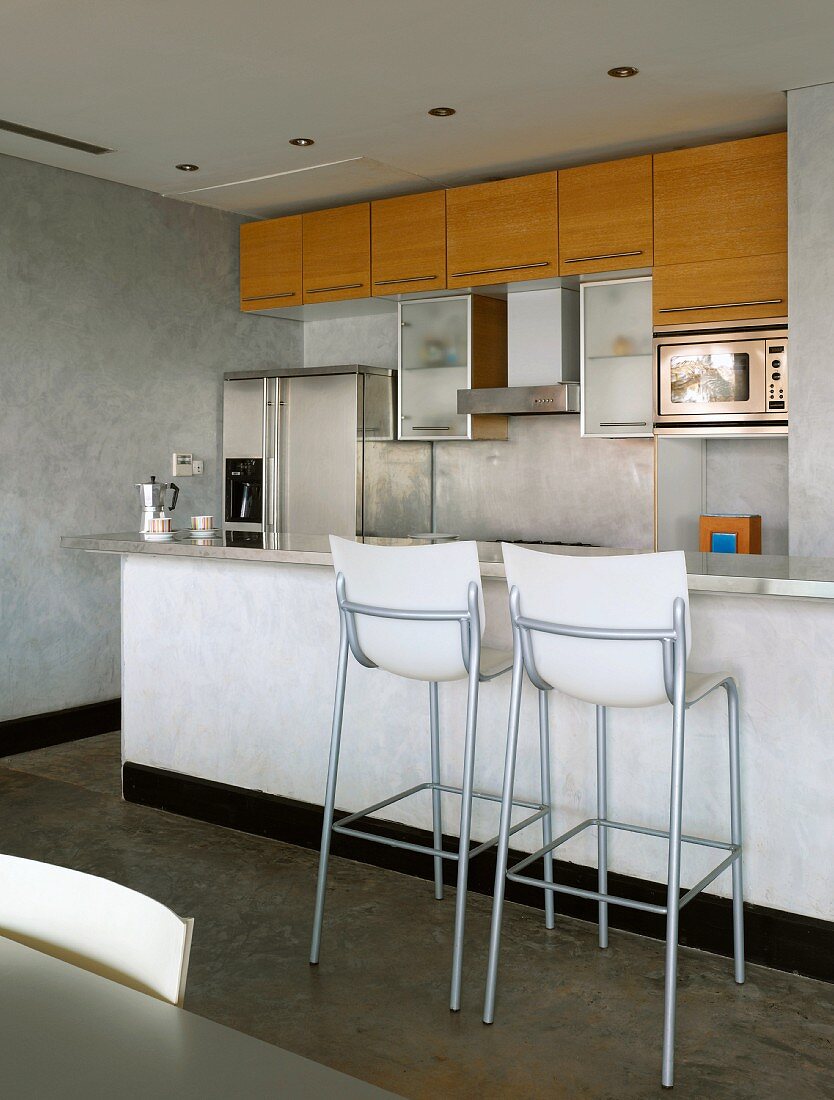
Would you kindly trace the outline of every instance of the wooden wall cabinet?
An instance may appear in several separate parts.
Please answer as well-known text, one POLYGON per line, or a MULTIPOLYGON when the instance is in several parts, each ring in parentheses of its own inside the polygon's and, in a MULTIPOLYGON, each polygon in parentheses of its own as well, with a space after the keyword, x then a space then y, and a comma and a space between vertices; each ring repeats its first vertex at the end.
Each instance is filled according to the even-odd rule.
POLYGON ((240 226, 240 298, 242 311, 255 311, 302 304, 302 218, 300 214, 276 219, 246 223, 240 226))
POLYGON ((654 156, 654 257, 657 266, 773 254, 787 251, 787 167, 786 134, 770 135, 660 154, 654 156))
POLYGON ((653 261, 652 178, 652 156, 643 156, 563 170, 559 171, 559 270, 562 275, 602 272, 650 267, 653 261))
POLYGON ((372 291, 374 296, 442 289, 446 288, 446 194, 441 191, 377 200, 371 203, 372 291))
POLYGON ((308 304, 370 297, 370 203, 352 205, 302 214, 303 246, 303 303, 308 304))
POLYGON ((557 172, 548 172, 518 178, 451 189, 446 192, 447 224, 447 284, 450 289, 552 277, 558 275, 558 217, 557 172))
POLYGON ((751 320, 787 315, 787 179, 786 134, 776 134, 534 175, 441 191, 404 196, 247 224, 241 227, 241 309, 249 311, 444 289, 463 291, 478 286, 647 267, 654 268, 653 319, 655 325, 751 320))
MULTIPOLYGON (((508 329, 506 301, 474 294, 471 299, 472 317, 471 340, 471 388, 508 387, 508 329)), ((470 438, 474 440, 508 440, 508 416, 479 414, 470 416, 470 438)))
POLYGON ((654 160, 654 324, 669 324, 735 321, 787 315, 787 170, 786 135, 782 133, 655 155, 654 160))
POLYGON ((653 273, 653 321, 655 325, 705 323, 778 317, 787 315, 787 254, 783 252, 769 255, 706 261, 655 267, 653 273))

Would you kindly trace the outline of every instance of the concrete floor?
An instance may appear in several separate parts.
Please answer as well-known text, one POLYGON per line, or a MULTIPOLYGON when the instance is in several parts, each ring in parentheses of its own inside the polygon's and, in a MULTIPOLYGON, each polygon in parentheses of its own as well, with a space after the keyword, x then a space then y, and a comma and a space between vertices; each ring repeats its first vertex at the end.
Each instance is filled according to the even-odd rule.
MULTIPOLYGON (((463 1010, 455 1016, 447 1011, 453 896, 435 903, 429 883, 339 859, 333 860, 321 965, 310 969, 307 958, 317 853, 123 803, 119 796, 118 735, 105 736, 0 760, 0 826, 6 851, 98 873, 150 894, 196 922, 186 1001, 188 1009, 411 1098, 531 1098, 617 1100, 665 1095, 659 1087, 663 965, 662 944, 614 930, 608 952, 598 951, 594 926, 560 917, 555 932, 545 932, 542 914, 517 905, 507 905, 496 1023, 488 1029, 480 1022, 490 907, 489 899, 474 894, 469 900, 463 1010)), ((751 965, 745 987, 734 986, 728 960, 682 948, 680 960, 676 1096, 683 1098, 789 1098, 795 1100, 834 1098, 834 987, 751 965)))

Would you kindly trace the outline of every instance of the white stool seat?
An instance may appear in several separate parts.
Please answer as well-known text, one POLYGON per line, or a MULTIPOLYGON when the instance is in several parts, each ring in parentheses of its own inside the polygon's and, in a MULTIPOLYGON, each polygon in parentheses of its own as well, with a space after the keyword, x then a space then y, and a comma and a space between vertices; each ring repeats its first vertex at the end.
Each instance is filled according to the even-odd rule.
POLYGON ((721 686, 731 678, 730 674, 725 672, 713 672, 697 673, 687 670, 685 686, 685 701, 688 706, 698 701, 716 688, 721 686))
POLYGON ((483 679, 490 679, 507 671, 512 668, 513 658, 512 650, 483 646, 481 650, 480 661, 480 674, 483 679))

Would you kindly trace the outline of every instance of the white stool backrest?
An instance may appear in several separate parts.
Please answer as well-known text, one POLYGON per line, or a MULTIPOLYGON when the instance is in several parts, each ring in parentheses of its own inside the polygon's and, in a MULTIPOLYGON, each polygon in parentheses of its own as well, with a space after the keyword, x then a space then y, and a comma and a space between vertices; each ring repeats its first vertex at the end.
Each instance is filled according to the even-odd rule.
MULTIPOLYGON (((678 596, 686 602, 687 651, 690 643, 689 606, 684 552, 580 557, 534 551, 502 543, 508 586, 519 590, 521 616, 566 626, 607 629, 672 629, 673 603, 678 596)), ((623 641, 579 639, 533 631, 530 635, 535 665, 540 676, 555 688, 571 696, 599 705, 632 707, 649 706, 667 701, 660 641, 623 641)))
MULTIPOLYGON (((483 601, 476 543, 458 542, 426 546, 393 547, 364 544, 332 536, 330 540, 335 571, 344 575, 347 601, 354 603, 404 611, 466 611, 469 582, 477 583, 481 624, 483 620, 483 601)), ((422 622, 376 618, 365 615, 355 615, 359 645, 364 654, 379 667, 404 677, 429 681, 444 681, 464 678, 467 674, 462 654, 459 622, 422 622)))
POLYGON ((0 934, 138 990, 175 1004, 183 1001, 193 920, 184 920, 158 902, 142 894, 108 880, 63 867, 7 855, 0 855, 0 934))

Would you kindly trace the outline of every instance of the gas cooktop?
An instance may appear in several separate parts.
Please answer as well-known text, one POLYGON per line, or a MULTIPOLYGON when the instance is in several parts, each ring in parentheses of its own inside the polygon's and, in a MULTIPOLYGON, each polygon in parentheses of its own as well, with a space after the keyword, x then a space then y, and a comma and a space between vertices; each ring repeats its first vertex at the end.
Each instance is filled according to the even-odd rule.
POLYGON ((589 544, 581 542, 567 542, 559 540, 530 539, 518 538, 497 538, 493 541, 499 542, 503 542, 511 544, 526 545, 559 546, 575 547, 598 548, 597 544, 589 544))

